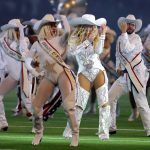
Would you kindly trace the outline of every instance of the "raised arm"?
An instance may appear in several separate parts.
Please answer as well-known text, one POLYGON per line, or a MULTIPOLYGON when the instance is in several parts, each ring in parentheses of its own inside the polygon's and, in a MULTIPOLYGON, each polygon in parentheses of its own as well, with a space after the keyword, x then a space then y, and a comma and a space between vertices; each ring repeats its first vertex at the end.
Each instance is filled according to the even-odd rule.
POLYGON ((99 30, 100 38, 97 46, 95 51, 96 51, 97 54, 101 54, 103 52, 105 39, 105 35, 107 30, 107 26, 106 25, 102 25, 99 30))
POLYGON ((70 26, 68 22, 67 17, 64 15, 60 15, 64 28, 65 33, 71 34, 70 33, 70 26))

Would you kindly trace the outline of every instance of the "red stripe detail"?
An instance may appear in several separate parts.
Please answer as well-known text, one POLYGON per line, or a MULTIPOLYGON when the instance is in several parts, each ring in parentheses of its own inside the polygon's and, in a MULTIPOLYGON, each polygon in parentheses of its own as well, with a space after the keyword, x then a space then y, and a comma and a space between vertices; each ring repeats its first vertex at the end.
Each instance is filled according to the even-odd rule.
POLYGON ((140 54, 139 52, 132 60, 131 62, 140 54))
POLYGON ((57 51, 58 54, 60 55, 60 54, 57 50, 57 49, 52 46, 48 41, 46 38, 45 40, 49 45, 50 46, 56 51, 57 51))
MULTIPOLYGON (((119 50, 120 54, 124 57, 129 64, 131 68, 131 69, 133 72, 138 81, 142 87, 143 87, 142 83, 140 81, 134 71, 131 65, 131 64, 127 59, 122 53, 120 49, 120 42, 119 44, 119 50)), ((137 54, 136 58, 138 56, 137 54)))
POLYGON ((22 56, 20 53, 12 49, 7 42, 5 38, 4 39, 4 40, 6 44, 9 48, 9 49, 13 51, 21 56, 22 56))

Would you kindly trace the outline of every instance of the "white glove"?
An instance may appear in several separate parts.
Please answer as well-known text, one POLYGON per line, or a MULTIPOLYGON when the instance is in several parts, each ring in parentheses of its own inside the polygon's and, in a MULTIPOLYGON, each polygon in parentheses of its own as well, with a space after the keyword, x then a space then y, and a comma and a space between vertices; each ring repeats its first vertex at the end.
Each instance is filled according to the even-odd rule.
POLYGON ((27 49, 28 51, 29 40, 28 39, 24 37, 24 39, 21 39, 19 45, 19 50, 21 54, 25 52, 27 49))
POLYGON ((26 26, 28 25, 23 26, 22 24, 19 24, 19 28, 20 36, 20 40, 24 39, 24 28, 28 27, 26 26))

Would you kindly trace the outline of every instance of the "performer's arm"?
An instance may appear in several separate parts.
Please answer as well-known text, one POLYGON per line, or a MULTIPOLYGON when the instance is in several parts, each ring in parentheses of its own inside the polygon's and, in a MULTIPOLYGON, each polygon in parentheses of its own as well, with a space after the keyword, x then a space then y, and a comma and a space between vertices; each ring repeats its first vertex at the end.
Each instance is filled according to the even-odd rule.
POLYGON ((37 53, 36 48, 37 44, 36 43, 38 42, 35 42, 31 48, 30 52, 29 52, 27 56, 26 54, 25 61, 25 65, 28 71, 31 72, 32 75, 36 77, 42 76, 43 74, 43 72, 40 73, 36 71, 36 67, 35 69, 32 65, 33 58, 36 54, 37 53))
POLYGON ((24 28, 27 26, 24 26, 21 24, 20 23, 19 30, 20 35, 19 40, 19 50, 22 55, 22 57, 25 57, 25 54, 26 56, 29 51, 29 49, 28 48, 30 43, 28 38, 26 36, 25 38, 24 32, 24 28))
POLYGON ((99 27, 101 28, 98 29, 100 36, 100 38, 98 44, 96 48, 96 52, 97 54, 101 54, 103 52, 105 39, 105 35, 107 30, 107 26, 105 24, 99 27))
POLYGON ((65 32, 66 33, 70 34, 70 26, 67 19, 65 15, 60 15, 64 28, 65 32))
POLYGON ((104 48, 105 34, 102 34, 100 37, 98 44, 95 51, 96 51, 97 54, 101 54, 102 53, 104 48))
POLYGON ((89 40, 85 40, 85 41, 77 46, 70 46, 68 47, 68 51, 71 55, 75 55, 79 53, 85 49, 92 44, 91 43, 89 40))

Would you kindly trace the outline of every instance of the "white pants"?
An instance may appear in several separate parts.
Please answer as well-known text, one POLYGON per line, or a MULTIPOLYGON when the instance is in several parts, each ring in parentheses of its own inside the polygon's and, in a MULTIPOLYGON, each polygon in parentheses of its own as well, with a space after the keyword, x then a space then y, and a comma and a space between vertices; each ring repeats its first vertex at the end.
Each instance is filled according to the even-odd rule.
MULTIPOLYGON (((3 97, 4 96, 0 95, 0 131, 1 129, 2 128, 6 126, 8 126, 7 120, 6 120, 4 106, 3 101, 3 97)), ((0 69, 0 84, 4 79, 5 73, 4 69, 0 69)))
MULTIPOLYGON (((122 95, 128 91, 128 85, 126 81, 125 76, 123 78, 122 76, 118 78, 112 86, 109 91, 109 100, 111 108, 111 113, 112 117, 111 128, 115 130, 116 130, 116 109, 117 101, 122 95)), ((139 93, 138 94, 134 87, 132 87, 133 95, 138 109, 140 113, 141 118, 143 123, 144 128, 148 136, 149 134, 150 136, 150 110, 146 96, 146 91, 144 86, 143 90, 139 93)), ((146 83, 145 84, 146 86, 146 83)))

